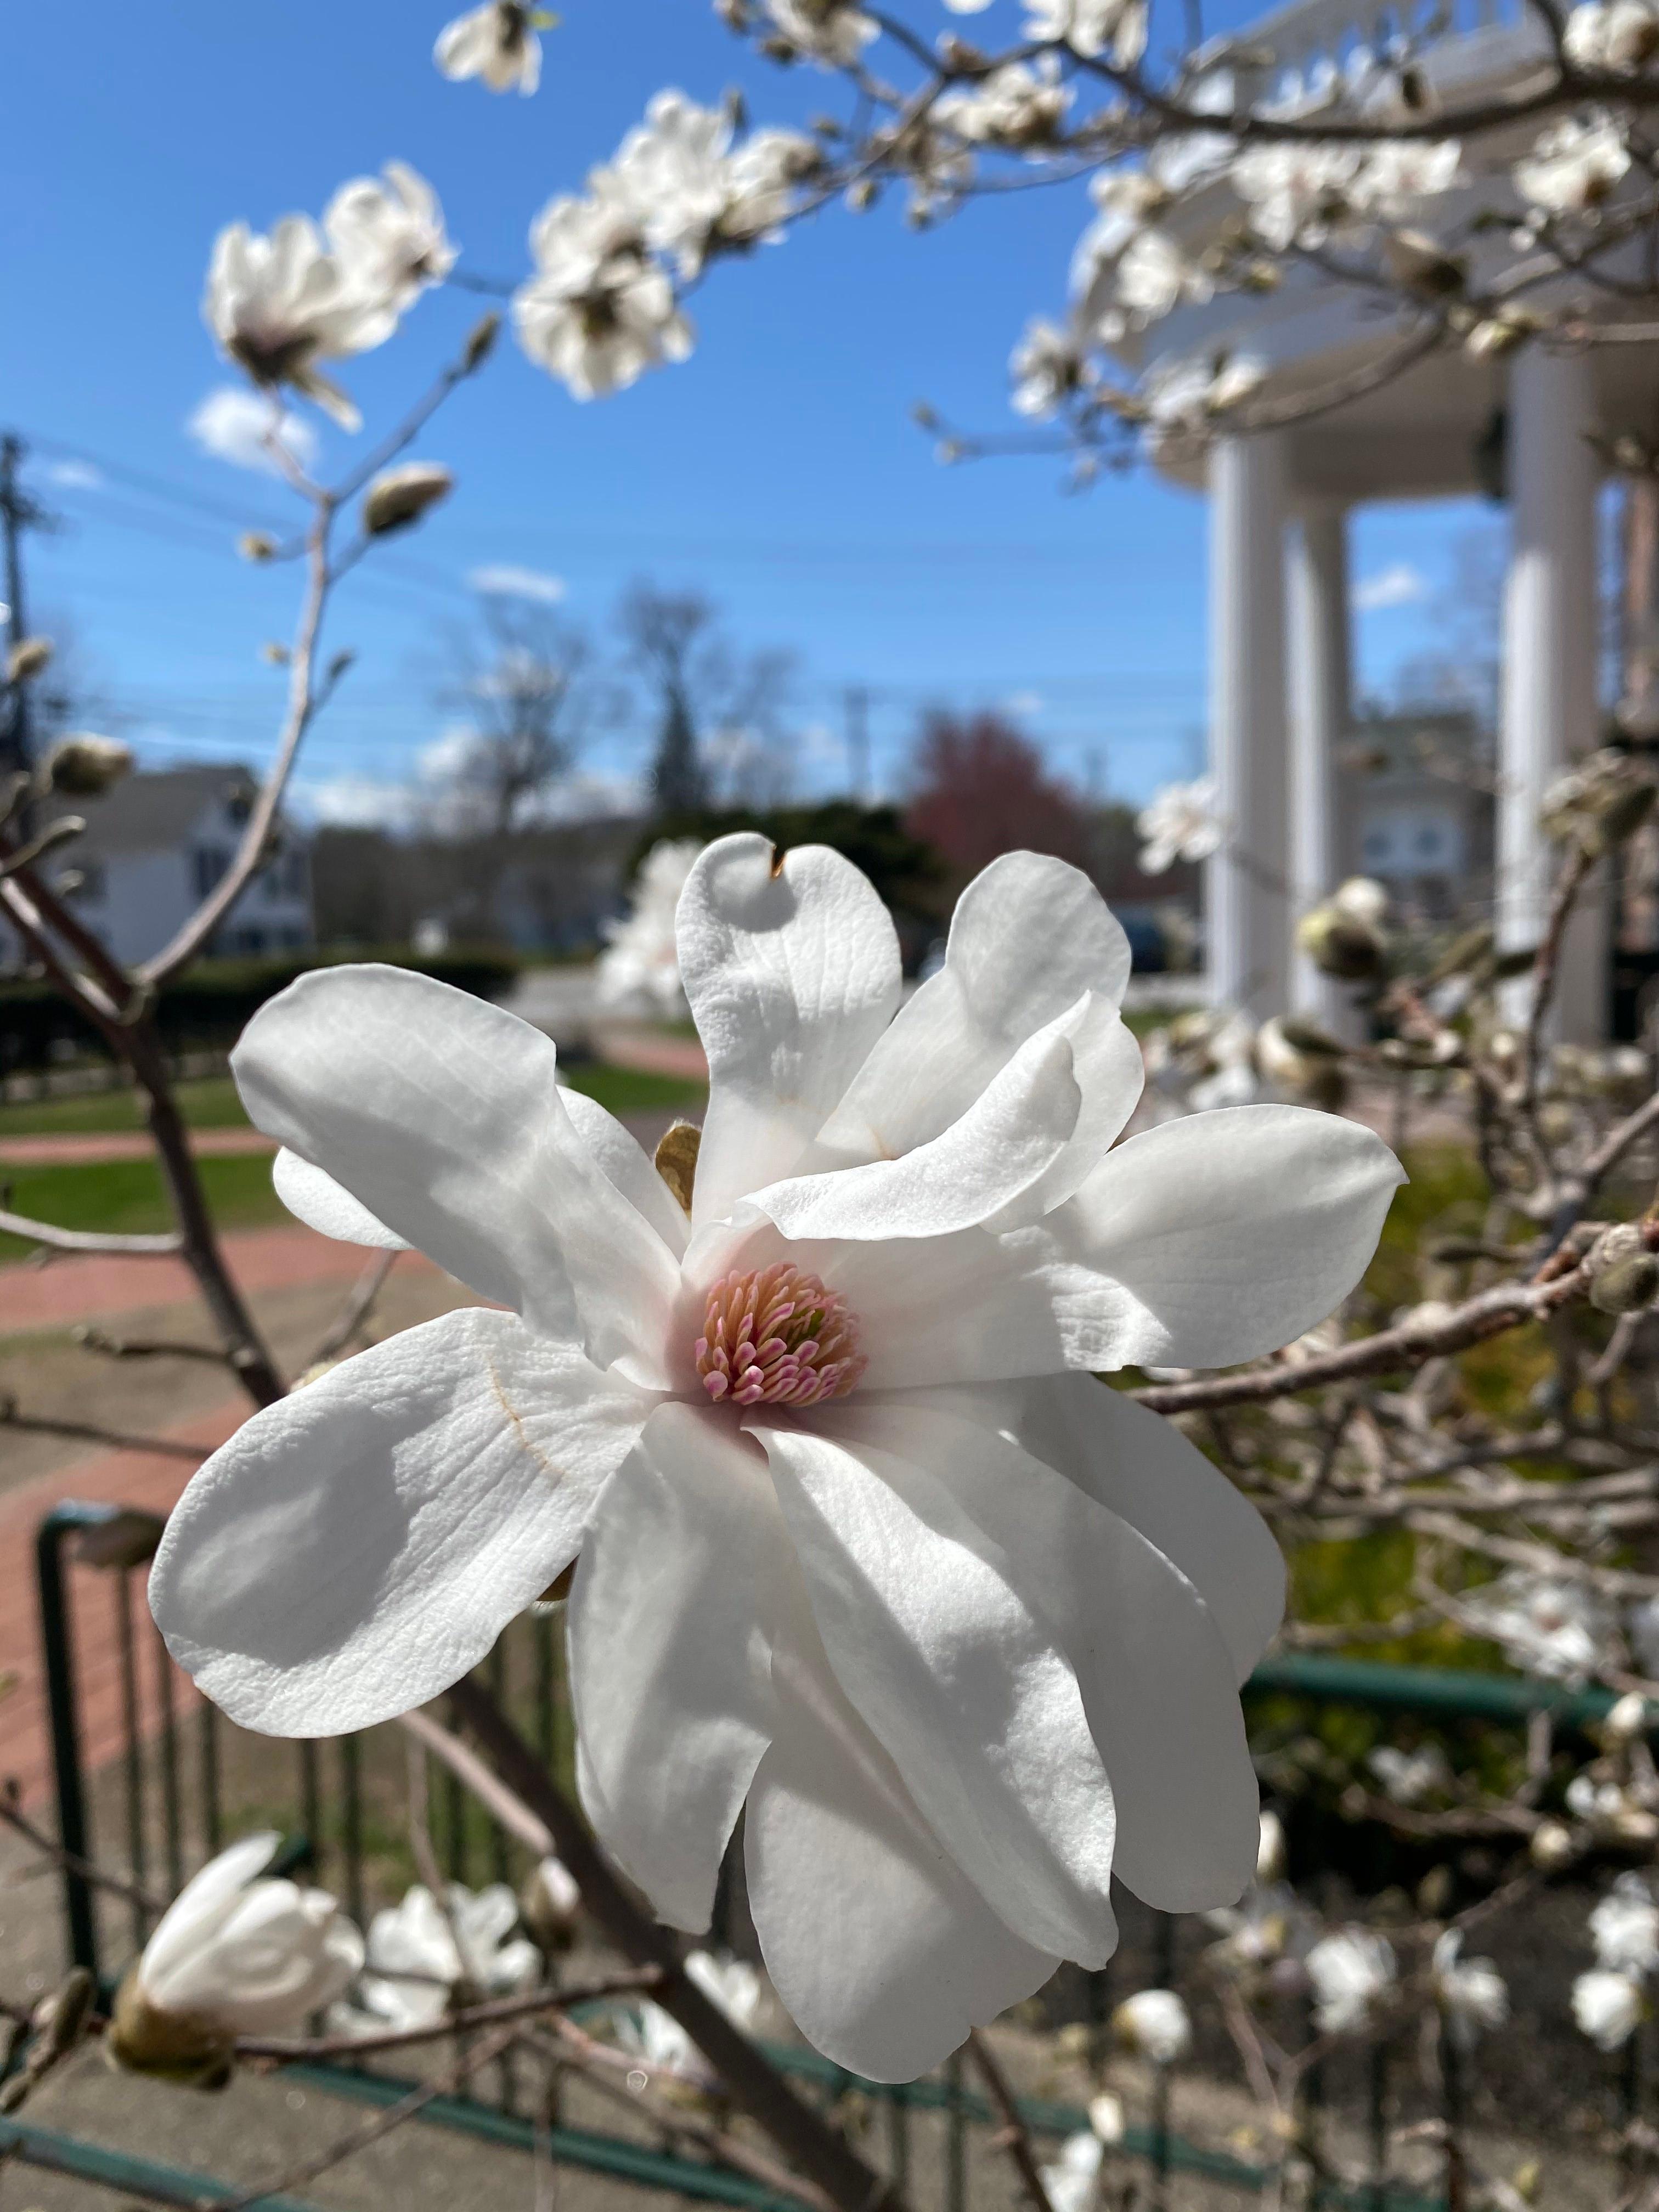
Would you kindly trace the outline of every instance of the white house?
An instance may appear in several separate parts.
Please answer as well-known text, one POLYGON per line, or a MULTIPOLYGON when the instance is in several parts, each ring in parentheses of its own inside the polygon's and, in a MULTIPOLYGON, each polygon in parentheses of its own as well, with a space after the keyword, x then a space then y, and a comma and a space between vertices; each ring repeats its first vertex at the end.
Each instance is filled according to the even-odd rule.
MULTIPOLYGON (((60 851, 63 869, 78 871, 82 881, 72 895, 76 911, 124 964, 142 961, 163 946, 229 868, 258 789, 256 780, 240 765, 224 763, 129 775, 101 798, 62 804, 51 811, 78 813, 87 823, 86 833, 60 851)), ((308 843, 291 823, 283 822, 274 855, 243 893, 208 948, 214 954, 254 955, 300 950, 313 943, 308 843)), ((15 940, 4 949, 16 959, 15 940)))

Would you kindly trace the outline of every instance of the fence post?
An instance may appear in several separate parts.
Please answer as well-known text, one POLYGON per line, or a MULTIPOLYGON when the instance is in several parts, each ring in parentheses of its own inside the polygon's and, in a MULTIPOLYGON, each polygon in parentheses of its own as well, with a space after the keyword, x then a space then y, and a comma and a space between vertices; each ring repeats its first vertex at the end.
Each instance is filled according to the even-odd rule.
POLYGON ((90 1857, 90 1840, 82 1761, 72 1632, 69 1613, 64 1552, 67 1539, 80 1537, 79 1553, 89 1564, 124 1571, 153 1554, 163 1523, 155 1516, 111 1504, 64 1500, 40 1522, 36 1537, 37 1589, 53 1765, 59 1842, 69 1860, 63 1870, 64 1899, 70 1962, 97 1975, 98 1948, 92 1886, 81 1869, 90 1857))

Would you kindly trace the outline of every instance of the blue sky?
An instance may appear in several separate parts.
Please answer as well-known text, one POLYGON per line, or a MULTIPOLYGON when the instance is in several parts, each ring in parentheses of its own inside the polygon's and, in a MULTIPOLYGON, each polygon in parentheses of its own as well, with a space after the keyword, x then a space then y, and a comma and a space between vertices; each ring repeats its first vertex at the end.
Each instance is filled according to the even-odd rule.
MULTIPOLYGON (((414 775, 445 720, 434 698, 447 627, 468 619, 471 571, 505 563, 562 578, 568 612, 605 634, 619 591, 636 574, 709 592, 740 643, 796 650, 808 781, 834 784, 844 687, 872 687, 878 779, 896 786, 919 707, 1014 702, 1061 772, 1135 799, 1195 764, 1204 713, 1203 504, 1142 474, 1069 497, 1053 460, 1023 459, 941 469, 908 416, 921 398, 966 427, 1006 428, 1005 360, 1027 313, 1058 302, 1084 204, 1048 192, 977 205, 933 234, 913 235, 893 205, 858 218, 837 211, 711 278, 696 301, 696 354, 611 401, 580 406, 505 343, 486 374, 451 404, 416 449, 456 469, 458 495, 430 524, 342 592, 330 641, 356 647, 360 661, 311 744, 307 791, 323 807, 414 775)), ((203 398, 233 379, 200 322, 198 302, 213 234, 224 222, 319 210, 338 182, 401 155, 435 184, 467 269, 519 276, 530 216, 609 152, 660 84, 710 100, 739 82, 758 116, 794 119, 836 99, 828 79, 753 64, 701 0, 563 0, 565 27, 547 38, 543 91, 530 101, 444 82, 428 59, 446 0, 294 0, 275 11, 190 3, 64 16, 58 9, 9 9, 0 53, 9 94, 0 169, 6 205, 33 211, 0 238, 9 334, 0 418, 33 442, 32 480, 70 526, 30 545, 36 608, 71 617, 93 673, 149 757, 262 757, 279 710, 281 678, 258 655, 292 620, 293 572, 251 572, 228 550, 237 525, 283 518, 280 489, 199 451, 185 426, 203 398)), ((1370 509, 1356 525, 1361 676, 1372 686, 1435 637, 1434 595, 1449 579, 1451 540, 1478 509, 1370 509)), ((343 367, 371 430, 386 426, 455 346, 479 303, 448 292, 424 301, 389 346, 343 367)), ((605 775, 637 766, 639 743, 623 733, 598 744, 587 765, 605 775)), ((346 463, 352 442, 321 424, 324 466, 346 463)))

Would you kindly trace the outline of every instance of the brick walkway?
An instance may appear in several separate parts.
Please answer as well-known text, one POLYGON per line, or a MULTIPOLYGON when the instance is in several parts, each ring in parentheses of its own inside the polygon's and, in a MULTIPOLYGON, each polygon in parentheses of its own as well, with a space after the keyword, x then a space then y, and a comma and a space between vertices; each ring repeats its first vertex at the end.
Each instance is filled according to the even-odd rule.
MULTIPOLYGON (((6 1167, 98 1163, 155 1158, 155 1140, 144 1131, 46 1133, 0 1138, 0 1170, 6 1167)), ((191 1133, 191 1150, 198 1157, 274 1153, 276 1141, 250 1127, 196 1130, 191 1133)))
MULTIPOLYGON (((183 1302, 196 1296, 194 1279, 182 1261, 170 1257, 136 1258, 98 1255, 62 1256, 43 1267, 27 1262, 0 1268, 0 1337, 36 1329, 61 1329, 78 1322, 105 1319, 123 1311, 183 1302)), ((222 1240, 233 1273, 245 1291, 252 1294, 307 1284, 351 1279, 361 1272, 365 1258, 360 1248, 325 1238, 298 1224, 286 1221, 266 1229, 232 1232, 222 1240)))

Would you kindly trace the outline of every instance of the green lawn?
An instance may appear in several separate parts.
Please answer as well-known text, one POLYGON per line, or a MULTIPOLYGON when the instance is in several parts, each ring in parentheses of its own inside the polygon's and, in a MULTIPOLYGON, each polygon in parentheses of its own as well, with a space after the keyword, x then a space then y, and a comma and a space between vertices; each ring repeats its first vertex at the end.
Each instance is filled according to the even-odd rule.
MULTIPOLYGON (((9 1210, 66 1229, 148 1235, 174 1225, 155 1161, 144 1159, 0 1170, 0 1181, 9 1184, 9 1210)), ((199 1163, 203 1182, 217 1220, 226 1228, 248 1227, 288 1218, 272 1188, 268 1154, 209 1158, 199 1163)), ((35 1248, 15 1237, 0 1235, 0 1264, 25 1258, 35 1248)))
MULTIPOLYGON (((8 1136, 125 1132, 142 1129, 143 1123, 137 1093, 131 1088, 81 1097, 0 1104, 0 1143, 8 1136)), ((178 1087, 179 1103, 187 1122, 194 1127, 216 1128, 246 1126, 246 1117, 229 1077, 183 1082, 178 1087)))

